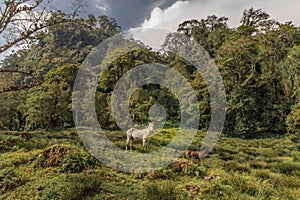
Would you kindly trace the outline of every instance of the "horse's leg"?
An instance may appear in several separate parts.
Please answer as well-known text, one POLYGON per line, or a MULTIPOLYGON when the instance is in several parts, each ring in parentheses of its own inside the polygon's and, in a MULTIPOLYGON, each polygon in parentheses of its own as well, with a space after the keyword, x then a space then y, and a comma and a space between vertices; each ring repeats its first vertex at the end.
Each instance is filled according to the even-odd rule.
POLYGON ((145 138, 143 138, 143 149, 145 149, 147 144, 147 139, 145 138))
POLYGON ((126 145, 126 151, 128 151, 128 147, 130 140, 130 138, 127 134, 126 145))
POLYGON ((130 135, 130 140, 129 138, 130 144, 130 149, 132 152, 132 141, 133 139, 130 135))

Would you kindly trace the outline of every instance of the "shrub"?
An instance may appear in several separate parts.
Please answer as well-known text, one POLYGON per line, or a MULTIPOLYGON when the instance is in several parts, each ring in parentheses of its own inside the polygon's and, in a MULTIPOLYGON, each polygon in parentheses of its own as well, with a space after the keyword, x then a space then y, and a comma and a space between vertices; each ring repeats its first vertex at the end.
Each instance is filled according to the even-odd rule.
POLYGON ((58 167, 60 172, 69 172, 76 173, 81 172, 85 170, 91 169, 97 166, 98 162, 97 160, 86 152, 82 150, 77 149, 73 147, 66 146, 60 145, 53 145, 47 149, 42 152, 39 156, 37 160, 36 167, 40 167, 44 168, 51 167, 58 167))

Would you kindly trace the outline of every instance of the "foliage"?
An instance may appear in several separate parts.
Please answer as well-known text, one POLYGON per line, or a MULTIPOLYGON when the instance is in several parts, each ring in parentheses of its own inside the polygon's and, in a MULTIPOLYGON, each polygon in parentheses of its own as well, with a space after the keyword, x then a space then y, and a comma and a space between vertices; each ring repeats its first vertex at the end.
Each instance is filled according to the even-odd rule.
POLYGON ((287 118, 288 132, 292 134, 296 134, 299 138, 300 136, 300 105, 300 101, 298 101, 298 103, 292 107, 292 111, 291 112, 287 118))
POLYGON ((3 90, 5 91, 12 87, 18 88, 23 87, 24 90, 13 92, 3 93, 0 98, 1 108, 1 116, 0 125, 2 129, 15 130, 34 130, 40 128, 60 128, 73 126, 71 107, 71 92, 78 69, 84 59, 93 47, 108 37, 118 33, 120 29, 114 20, 105 16, 94 17, 92 14, 86 19, 73 19, 61 24, 54 26, 49 26, 47 35, 42 32, 37 35, 39 41, 27 50, 21 50, 8 56, 2 63, 2 69, 8 70, 5 76, 11 77, 11 83, 2 85, 3 90), (21 74, 16 72, 22 71, 21 74))
MULTIPOLYGON (((259 135, 271 132, 275 134, 296 133, 299 128, 298 104, 299 100, 299 61, 300 29, 290 22, 280 23, 270 18, 269 14, 260 9, 252 9, 244 10, 240 26, 230 29, 227 24, 229 18, 212 15, 200 20, 189 20, 179 24, 178 31, 192 38, 203 46, 214 60, 222 75, 227 95, 227 115, 224 130, 226 135, 248 138, 254 138, 259 135)), ((0 82, 0 86, 4 91, 10 88, 24 86, 24 90, 0 94, 0 128, 7 130, 29 130, 73 127, 71 92, 77 72, 85 58, 94 46, 113 35, 120 32, 120 28, 114 19, 104 16, 97 17, 90 15, 86 18, 73 18, 63 23, 47 28, 47 34, 43 32, 36 34, 38 41, 27 50, 21 50, 7 57, 2 63, 3 69, 8 71, 10 75, 2 78, 0 82), (32 88, 27 85, 37 86, 32 88)), ((157 52, 147 47, 118 56, 123 49, 117 49, 105 57, 108 66, 99 79, 95 100, 97 116, 102 128, 109 130, 114 130, 118 129, 112 114, 112 93, 119 79, 132 69, 142 64, 157 63, 168 66, 178 71, 186 78, 193 88, 198 98, 201 113, 199 129, 207 129, 209 125, 211 112, 210 95, 206 82, 191 64, 179 56, 168 53, 157 52)), ((160 104, 166 109, 167 117, 167 124, 179 124, 181 115, 180 104, 174 95, 165 87, 153 84, 149 84, 137 89, 130 99, 129 110, 131 117, 136 124, 146 124, 150 119, 148 110, 155 104, 160 104)), ((176 47, 172 42, 172 37, 168 36, 164 45, 176 47)), ((80 120, 82 124, 90 120, 88 116, 82 115, 80 120)), ((86 109, 92 102, 82 102, 82 110, 86 109)), ((61 15, 55 15, 50 20, 61 19, 61 15)), ((174 82, 179 81, 174 78, 174 82)))

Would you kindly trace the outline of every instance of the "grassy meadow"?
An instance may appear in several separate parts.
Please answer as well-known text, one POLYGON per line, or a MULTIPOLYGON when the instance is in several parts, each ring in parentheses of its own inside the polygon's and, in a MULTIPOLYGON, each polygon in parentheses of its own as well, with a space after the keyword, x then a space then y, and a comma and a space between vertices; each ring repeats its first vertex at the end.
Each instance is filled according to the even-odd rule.
MULTIPOLYGON (((164 200, 175 199, 287 199, 300 199, 300 143, 289 137, 265 138, 247 140, 222 136, 209 156, 201 160, 179 158, 166 168, 153 172, 142 174, 129 174, 116 171, 105 166, 92 157, 84 148, 76 132, 72 129, 49 132, 41 130, 27 133, 0 131, 0 199, 137 199, 164 200)), ((174 129, 164 129, 150 139, 148 146, 148 151, 167 145, 177 131, 174 129)), ((108 137, 118 146, 125 149, 125 133, 115 131, 107 133, 108 137)), ((190 148, 197 149, 201 146, 203 134, 200 131, 190 148)), ((134 141, 134 151, 143 153, 141 141, 134 141)))

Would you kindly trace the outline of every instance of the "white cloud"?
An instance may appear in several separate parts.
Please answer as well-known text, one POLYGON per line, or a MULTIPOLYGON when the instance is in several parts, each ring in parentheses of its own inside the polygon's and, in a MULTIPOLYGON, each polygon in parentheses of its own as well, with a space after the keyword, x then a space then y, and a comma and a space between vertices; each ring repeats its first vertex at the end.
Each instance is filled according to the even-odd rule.
POLYGON ((164 43, 165 39, 164 39, 167 35, 169 33, 173 32, 173 31, 169 29, 157 28, 133 28, 128 31, 128 35, 136 40, 143 42, 145 45, 150 47, 155 50, 157 50, 161 49, 161 45, 164 43))
POLYGON ((170 7, 164 10, 163 10, 158 7, 157 7, 152 10, 150 18, 145 20, 141 27, 144 28, 162 27, 166 27, 172 29, 172 30, 176 29, 178 22, 187 17, 188 17, 188 13, 184 15, 184 14, 181 13, 188 8, 191 2, 187 2, 179 1, 175 3, 170 7))
MULTIPOLYGON (((107 1, 108 0, 95 0, 95 6, 100 12, 107 13, 110 11, 110 7, 107 1)), ((93 6, 93 3, 91 3, 90 6, 93 6)))
POLYGON ((168 8, 163 10, 157 7, 152 10, 150 18, 145 20, 140 27, 145 28, 161 27, 176 30, 179 24, 184 21, 190 19, 201 19, 205 18, 209 15, 215 14, 218 16, 225 16, 230 18, 229 25, 231 26, 238 26, 242 15, 243 10, 252 7, 257 8, 261 8, 265 11, 270 14, 272 18, 276 19, 283 22, 288 21, 292 21, 296 23, 296 24, 300 24, 299 11, 300 1, 294 0, 267 0, 263 1, 257 0, 244 1, 240 0, 195 0, 191 1, 178 1, 168 8))
POLYGON ((178 1, 169 7, 163 10, 158 7, 154 8, 151 13, 150 18, 145 20, 140 26, 129 30, 134 36, 134 38, 139 39, 148 44, 153 44, 153 46, 157 47, 159 42, 163 41, 164 35, 158 36, 149 32, 145 34, 146 31, 142 31, 142 29, 157 28, 168 29, 174 31, 177 29, 179 24, 186 20, 193 19, 203 19, 210 15, 214 14, 218 16, 225 16, 230 18, 228 23, 230 27, 234 27, 238 26, 244 9, 248 9, 252 7, 256 9, 262 8, 262 9, 272 16, 270 17, 281 22, 292 21, 296 24, 300 24, 299 11, 300 5, 300 1, 296 0, 264 0, 266 1, 256 0, 245 1, 239 0, 192 0, 190 1, 178 1))

